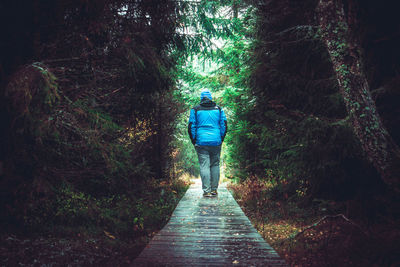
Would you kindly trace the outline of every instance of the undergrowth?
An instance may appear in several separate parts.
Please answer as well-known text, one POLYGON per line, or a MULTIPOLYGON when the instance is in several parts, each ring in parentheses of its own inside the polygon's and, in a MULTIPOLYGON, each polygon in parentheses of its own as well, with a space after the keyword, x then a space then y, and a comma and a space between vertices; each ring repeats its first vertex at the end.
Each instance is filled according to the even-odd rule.
POLYGON ((55 216, 45 224, 41 225, 39 229, 30 229, 35 232, 19 234, 3 232, 0 237, 0 255, 2 259, 1 264, 7 266, 41 264, 59 264, 63 263, 74 264, 78 266, 110 265, 124 266, 129 265, 156 233, 165 225, 177 204, 189 186, 189 175, 183 175, 178 179, 161 182, 152 178, 145 182, 146 188, 136 197, 126 195, 104 198, 94 198, 81 192, 75 192, 69 187, 64 188, 51 208, 45 206, 41 209, 32 210, 29 216, 30 220, 43 216, 40 221, 30 223, 38 228, 38 222, 44 222, 52 216, 55 216))
POLYGON ((92 235, 101 234, 105 231, 121 239, 127 239, 145 235, 150 235, 155 231, 165 224, 180 198, 182 197, 188 186, 187 182, 179 179, 161 182, 154 179, 149 179, 143 186, 143 190, 140 194, 132 195, 125 194, 102 197, 94 197, 81 191, 76 191, 72 187, 65 185, 56 196, 54 200, 38 204, 35 208, 30 210, 26 217, 26 224, 32 226, 31 230, 41 233, 47 232, 53 235, 69 233, 70 232, 92 235))
POLYGON ((258 231, 264 238, 290 266, 398 266, 400 262, 398 257, 400 245, 399 241, 400 233, 398 221, 387 221, 383 223, 369 224, 356 220, 350 219, 344 215, 345 209, 345 203, 330 201, 317 200, 307 206, 298 199, 288 199, 284 193, 277 195, 276 185, 270 182, 256 179, 247 179, 241 183, 231 184, 229 188, 237 201, 258 231))

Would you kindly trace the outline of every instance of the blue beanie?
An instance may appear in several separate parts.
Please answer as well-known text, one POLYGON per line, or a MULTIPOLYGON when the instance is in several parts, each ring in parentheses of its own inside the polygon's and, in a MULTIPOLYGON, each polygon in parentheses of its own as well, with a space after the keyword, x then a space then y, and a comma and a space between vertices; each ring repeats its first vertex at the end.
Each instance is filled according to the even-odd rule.
POLYGON ((206 97, 211 100, 212 100, 212 97, 210 91, 207 89, 206 89, 202 91, 201 94, 201 100, 205 97, 206 97))

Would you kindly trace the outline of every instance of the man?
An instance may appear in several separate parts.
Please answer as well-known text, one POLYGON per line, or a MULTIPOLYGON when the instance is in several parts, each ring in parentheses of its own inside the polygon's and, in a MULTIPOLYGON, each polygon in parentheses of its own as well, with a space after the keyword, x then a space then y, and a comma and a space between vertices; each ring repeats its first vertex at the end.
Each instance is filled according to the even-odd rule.
POLYGON ((203 196, 207 197, 216 196, 219 182, 220 171, 219 166, 220 159, 221 145, 225 137, 227 130, 227 121, 223 110, 212 101, 212 97, 209 90, 204 90, 201 94, 200 101, 201 104, 191 109, 188 128, 188 133, 197 153, 200 167, 200 174, 202 182, 203 196))

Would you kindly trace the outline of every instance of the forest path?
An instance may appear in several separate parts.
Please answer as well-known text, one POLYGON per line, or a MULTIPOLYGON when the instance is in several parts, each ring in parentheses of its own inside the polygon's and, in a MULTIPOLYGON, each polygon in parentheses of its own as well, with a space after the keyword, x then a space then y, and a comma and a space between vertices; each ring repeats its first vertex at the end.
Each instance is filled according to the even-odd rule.
POLYGON ((287 266, 285 262, 260 235, 243 212, 223 183, 219 188, 217 197, 207 198, 202 196, 201 182, 199 178, 190 187, 175 209, 167 225, 152 239, 148 245, 134 261, 133 266, 234 266, 287 266))

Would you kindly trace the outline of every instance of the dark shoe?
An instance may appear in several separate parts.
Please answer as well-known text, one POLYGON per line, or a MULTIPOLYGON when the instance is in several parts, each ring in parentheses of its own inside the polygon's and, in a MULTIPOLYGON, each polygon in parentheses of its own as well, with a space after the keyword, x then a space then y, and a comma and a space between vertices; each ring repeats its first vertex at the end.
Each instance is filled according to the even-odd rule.
POLYGON ((203 197, 212 197, 213 195, 209 192, 204 192, 203 195, 203 197))
POLYGON ((215 196, 219 194, 218 193, 217 190, 212 190, 211 193, 211 195, 215 196))

